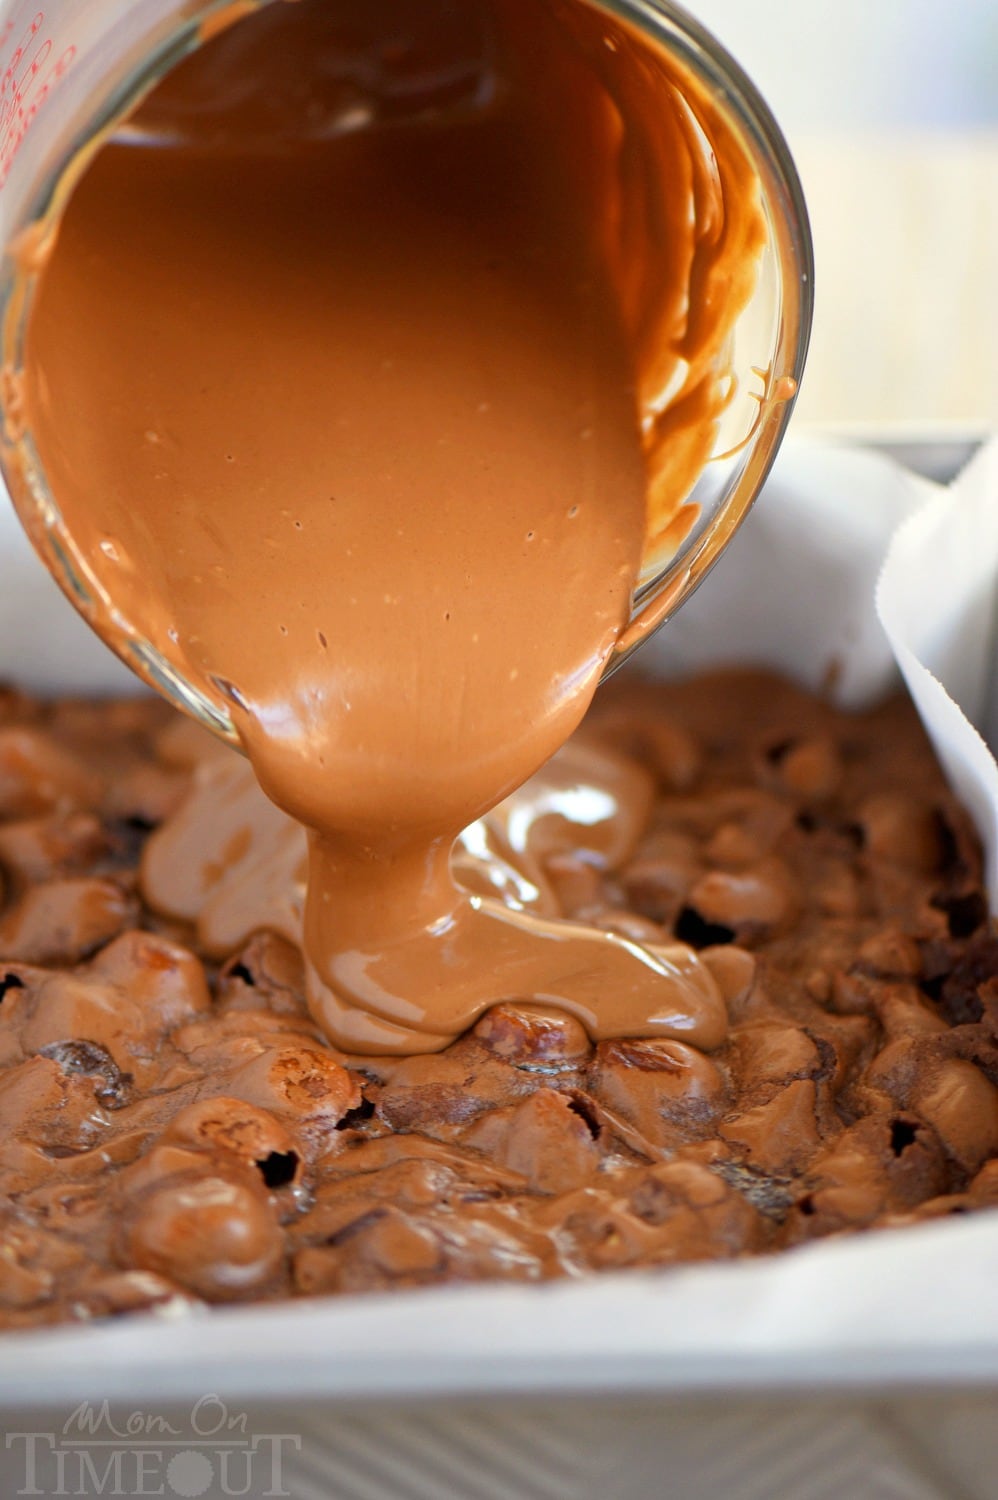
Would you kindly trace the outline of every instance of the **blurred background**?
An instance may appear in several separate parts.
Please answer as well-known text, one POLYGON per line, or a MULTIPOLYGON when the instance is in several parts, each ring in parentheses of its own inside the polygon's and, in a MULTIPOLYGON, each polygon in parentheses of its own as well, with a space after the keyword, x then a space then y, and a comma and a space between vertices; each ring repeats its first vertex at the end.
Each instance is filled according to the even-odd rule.
POLYGON ((785 132, 803 180, 815 240, 817 305, 811 354, 793 426, 826 432, 904 436, 973 437, 998 428, 998 0, 685 0, 687 7, 728 47, 764 94, 785 132))

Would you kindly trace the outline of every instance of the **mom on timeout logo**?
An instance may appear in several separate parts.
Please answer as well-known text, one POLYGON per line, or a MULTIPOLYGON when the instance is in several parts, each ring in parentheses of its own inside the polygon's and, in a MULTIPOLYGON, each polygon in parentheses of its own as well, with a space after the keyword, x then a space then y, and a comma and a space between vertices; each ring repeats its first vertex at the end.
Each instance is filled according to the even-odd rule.
POLYGON ((19 1478, 20 1487, 5 1494, 36 1497, 181 1497, 192 1500, 205 1496, 250 1497, 254 1500, 292 1500, 283 1469, 286 1456, 301 1449, 300 1434, 250 1432, 245 1412, 230 1412, 225 1402, 214 1393, 200 1397, 183 1423, 149 1411, 135 1410, 123 1416, 115 1414, 106 1400, 98 1406, 85 1400, 70 1413, 59 1430, 6 1431, 8 1485, 19 1478))

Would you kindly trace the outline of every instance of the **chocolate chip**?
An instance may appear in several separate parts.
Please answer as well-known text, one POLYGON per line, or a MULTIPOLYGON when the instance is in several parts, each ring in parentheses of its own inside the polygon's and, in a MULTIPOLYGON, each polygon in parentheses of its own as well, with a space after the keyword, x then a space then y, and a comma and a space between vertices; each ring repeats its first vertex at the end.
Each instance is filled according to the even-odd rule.
POLYGON ((692 906, 684 906, 679 914, 674 929, 677 938, 691 947, 697 949, 734 942, 736 935, 735 930, 722 924, 708 922, 692 906))
POLYGON ((998 977, 998 940, 982 932, 977 938, 971 939, 965 952, 956 959, 949 974, 944 977, 931 976, 922 982, 922 989, 937 1002, 944 1016, 951 1025, 975 1024, 982 1019, 983 1005, 978 991, 988 980, 998 977))
POLYGON ((297 1153, 293 1151, 284 1152, 272 1151, 264 1158, 255 1162, 266 1186, 271 1189, 278 1189, 292 1182, 298 1169, 300 1159, 297 1153))

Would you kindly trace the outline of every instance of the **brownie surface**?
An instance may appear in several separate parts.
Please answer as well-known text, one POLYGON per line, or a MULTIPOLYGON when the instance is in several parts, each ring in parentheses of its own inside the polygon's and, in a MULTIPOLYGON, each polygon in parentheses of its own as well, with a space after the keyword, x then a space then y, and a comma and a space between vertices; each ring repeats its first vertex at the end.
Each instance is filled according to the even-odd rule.
POLYGON ((158 701, 42 704, 11 690, 0 697, 0 1326, 12 1327, 116 1315, 176 1300, 260 1300, 493 1278, 527 1280, 774 1251, 822 1237, 998 1205, 998 948, 981 883, 981 858, 970 821, 947 790, 911 706, 900 698, 864 715, 845 715, 769 674, 725 671, 675 685, 612 683, 600 693, 582 732, 635 758, 653 772, 658 794, 639 844, 618 868, 603 872, 581 850, 552 857, 545 872, 563 913, 650 943, 678 937, 701 951, 728 1002, 728 1040, 709 1056, 675 1040, 590 1042, 579 1024, 551 1009, 509 1002, 440 1054, 407 1058, 351 1059, 328 1048, 305 1008, 301 956, 286 939, 262 930, 220 965, 202 960, 190 928, 162 920, 143 903, 137 875, 144 841, 185 798, 197 757, 196 732, 158 701))

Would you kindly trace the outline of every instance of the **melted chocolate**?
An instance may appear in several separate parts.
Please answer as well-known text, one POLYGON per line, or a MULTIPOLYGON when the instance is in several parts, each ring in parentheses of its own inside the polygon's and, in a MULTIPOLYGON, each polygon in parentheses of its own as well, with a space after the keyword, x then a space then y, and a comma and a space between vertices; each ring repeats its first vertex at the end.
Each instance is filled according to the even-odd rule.
MULTIPOLYGON (((729 390, 728 335, 752 288, 763 232, 757 185, 740 144, 705 90, 635 30, 579 0, 479 0, 466 4, 304 0, 242 19, 178 67, 85 169, 44 258, 28 325, 20 410, 95 595, 94 622, 109 635, 122 615, 179 672, 225 703, 264 791, 308 830, 309 877, 303 924, 312 1012, 332 1041, 360 1053, 441 1049, 497 1000, 545 1000, 580 1018, 592 1036, 681 1036, 709 1048, 723 1037, 722 1001, 710 971, 688 945, 646 943, 647 933, 553 923, 533 902, 503 903, 493 872, 466 889, 454 840, 549 759, 580 721, 629 616, 644 564, 693 524, 685 499, 710 452, 729 390)), ((159 845, 155 888, 166 905, 186 910, 189 874, 159 845)), ((283 886, 300 850, 289 833, 278 836, 279 925, 298 934, 297 901, 283 886)), ((205 793, 230 803, 238 793, 225 781, 205 793)))

